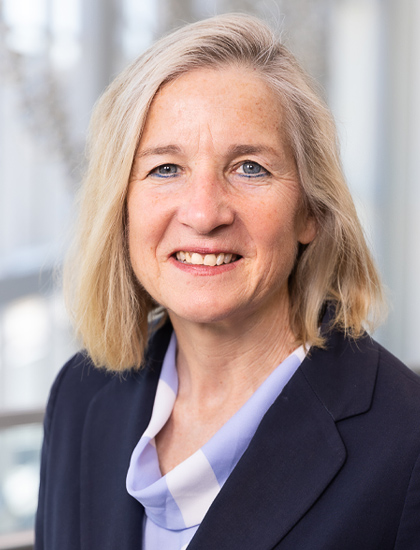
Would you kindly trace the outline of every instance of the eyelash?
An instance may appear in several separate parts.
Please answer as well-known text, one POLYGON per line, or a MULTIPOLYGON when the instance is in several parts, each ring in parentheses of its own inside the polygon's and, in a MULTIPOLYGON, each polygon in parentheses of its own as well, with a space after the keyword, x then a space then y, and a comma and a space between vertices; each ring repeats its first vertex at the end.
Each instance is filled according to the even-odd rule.
MULTIPOLYGON (((260 163, 250 160, 246 160, 239 163, 234 172, 241 177, 249 179, 254 179, 271 175, 260 163), (242 168, 246 165, 250 165, 256 167, 260 169, 260 171, 254 174, 240 173, 238 168, 242 168)), ((166 163, 158 166, 151 170, 148 175, 155 176, 161 179, 166 179, 173 178, 179 175, 179 165, 172 163, 166 163), (174 173, 168 173, 165 175, 159 173, 159 170, 164 168, 173 169, 174 167, 177 171, 174 173)))

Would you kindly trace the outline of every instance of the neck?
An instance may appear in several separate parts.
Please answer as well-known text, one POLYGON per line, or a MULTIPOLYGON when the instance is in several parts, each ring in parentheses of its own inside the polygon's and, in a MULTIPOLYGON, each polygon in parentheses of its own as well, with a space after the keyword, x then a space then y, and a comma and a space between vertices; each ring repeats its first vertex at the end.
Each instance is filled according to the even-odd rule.
POLYGON ((245 319, 202 324, 198 323, 190 323, 171 314, 170 315, 178 340, 177 365, 179 380, 178 400, 187 401, 194 407, 210 409, 219 407, 228 402, 239 406, 246 401, 268 376, 297 346, 289 321, 289 305, 288 300, 265 312, 264 316, 250 316, 245 319))

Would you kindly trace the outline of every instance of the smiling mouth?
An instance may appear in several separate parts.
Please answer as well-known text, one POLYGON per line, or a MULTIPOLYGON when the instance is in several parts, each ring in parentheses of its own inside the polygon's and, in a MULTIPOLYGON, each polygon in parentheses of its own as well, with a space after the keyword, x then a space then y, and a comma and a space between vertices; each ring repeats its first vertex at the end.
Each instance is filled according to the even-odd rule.
POLYGON ((178 251, 175 255, 177 260, 183 263, 193 265, 216 266, 220 266, 226 264, 232 263, 238 260, 241 256, 235 254, 229 253, 207 254, 203 255, 199 253, 195 252, 178 251))

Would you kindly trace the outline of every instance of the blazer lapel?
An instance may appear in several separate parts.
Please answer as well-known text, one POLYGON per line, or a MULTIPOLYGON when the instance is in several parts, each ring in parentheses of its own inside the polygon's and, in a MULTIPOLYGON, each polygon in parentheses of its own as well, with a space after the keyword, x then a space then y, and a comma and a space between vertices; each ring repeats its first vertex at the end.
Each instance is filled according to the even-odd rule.
POLYGON ((303 363, 263 419, 251 443, 214 502, 187 550, 270 550, 278 544, 315 502, 341 469, 346 459, 346 452, 335 422, 346 417, 364 412, 370 407, 376 377, 377 351, 373 343, 371 352, 363 354, 339 333, 333 333, 328 351, 316 349, 303 363))
POLYGON ((87 414, 83 434, 83 446, 81 464, 81 549, 86 550, 113 550, 118 547, 127 550, 141 550, 144 509, 136 500, 127 493, 125 481, 132 451, 149 423, 161 366, 167 347, 172 329, 168 324, 156 334, 150 345, 146 360, 147 366, 145 370, 113 378, 94 399, 87 414))
POLYGON ((299 369, 277 400, 264 417, 250 445, 214 502, 189 546, 189 550, 240 550, 270 550, 281 540, 316 500, 344 463, 346 455, 344 447, 332 419, 307 383, 299 369))

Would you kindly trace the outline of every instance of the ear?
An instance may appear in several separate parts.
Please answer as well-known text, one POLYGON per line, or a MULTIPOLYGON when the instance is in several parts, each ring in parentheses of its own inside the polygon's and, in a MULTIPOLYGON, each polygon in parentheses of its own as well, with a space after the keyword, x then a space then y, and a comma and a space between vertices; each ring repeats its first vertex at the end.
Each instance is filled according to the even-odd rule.
POLYGON ((317 224, 314 216, 307 213, 302 218, 300 223, 300 227, 298 233, 298 242, 302 244, 309 244, 315 237, 317 233, 317 224))

